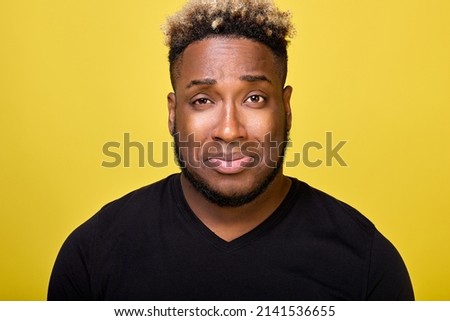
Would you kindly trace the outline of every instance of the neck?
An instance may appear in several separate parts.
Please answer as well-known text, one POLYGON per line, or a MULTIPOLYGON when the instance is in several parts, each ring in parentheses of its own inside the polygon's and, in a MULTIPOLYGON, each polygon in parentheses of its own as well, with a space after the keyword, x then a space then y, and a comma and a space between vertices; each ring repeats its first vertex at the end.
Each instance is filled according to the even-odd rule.
POLYGON ((183 192, 188 204, 197 217, 212 231, 218 236, 226 241, 231 241, 250 231, 260 224, 270 216, 285 198, 289 190, 291 184, 291 180, 280 172, 264 192, 255 199, 247 204, 237 207, 222 207, 208 200, 181 174, 181 184, 183 192))

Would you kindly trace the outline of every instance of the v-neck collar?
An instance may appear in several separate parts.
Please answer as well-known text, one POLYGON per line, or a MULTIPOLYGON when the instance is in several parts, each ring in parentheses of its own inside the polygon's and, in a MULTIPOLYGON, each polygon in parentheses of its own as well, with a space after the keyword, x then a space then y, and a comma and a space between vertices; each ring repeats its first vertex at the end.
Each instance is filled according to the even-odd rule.
POLYGON ((231 241, 227 241, 219 237, 202 222, 195 214, 189 206, 184 196, 181 185, 180 174, 172 175, 171 186, 172 194, 175 199, 176 204, 182 217, 188 225, 194 229, 208 242, 220 250, 227 252, 231 252, 239 250, 266 233, 269 230, 279 223, 289 212, 294 203, 300 185, 296 179, 290 178, 292 182, 289 190, 284 199, 271 215, 253 229, 246 233, 231 241))

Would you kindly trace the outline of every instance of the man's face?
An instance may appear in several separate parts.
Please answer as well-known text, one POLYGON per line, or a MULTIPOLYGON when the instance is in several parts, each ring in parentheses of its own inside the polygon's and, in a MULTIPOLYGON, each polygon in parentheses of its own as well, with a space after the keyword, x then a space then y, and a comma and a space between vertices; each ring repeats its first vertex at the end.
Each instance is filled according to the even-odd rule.
POLYGON ((279 67, 271 50, 261 43, 245 39, 218 37, 199 41, 188 46, 178 61, 175 85, 175 92, 168 95, 170 131, 175 134, 176 147, 183 173, 188 180, 210 200, 222 206, 240 206, 250 201, 263 191, 277 175, 281 175, 282 159, 291 122, 290 103, 291 87, 282 88, 279 67))

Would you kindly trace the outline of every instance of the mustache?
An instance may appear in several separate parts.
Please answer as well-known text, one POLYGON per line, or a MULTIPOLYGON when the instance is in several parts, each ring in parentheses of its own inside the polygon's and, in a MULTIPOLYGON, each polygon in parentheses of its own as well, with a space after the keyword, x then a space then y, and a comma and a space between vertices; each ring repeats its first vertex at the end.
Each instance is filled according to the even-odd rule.
POLYGON ((174 147, 175 160, 181 169, 185 169, 188 165, 196 168, 200 168, 202 162, 205 166, 210 159, 217 158, 223 161, 240 157, 242 155, 253 160, 249 162, 245 162, 245 167, 255 167, 263 161, 267 167, 275 168, 282 166, 287 146, 290 142, 289 131, 286 123, 282 140, 272 139, 272 133, 268 132, 261 141, 236 141, 227 143, 222 141, 210 141, 203 144, 195 139, 195 133, 188 134, 184 139, 180 139, 180 133, 175 118, 172 134, 174 141, 173 147, 174 147), (190 163, 189 155, 197 148, 202 148, 194 164, 190 163), (264 149, 269 147, 269 157, 264 157, 264 149), (182 149, 185 152, 186 158, 183 156, 182 149))

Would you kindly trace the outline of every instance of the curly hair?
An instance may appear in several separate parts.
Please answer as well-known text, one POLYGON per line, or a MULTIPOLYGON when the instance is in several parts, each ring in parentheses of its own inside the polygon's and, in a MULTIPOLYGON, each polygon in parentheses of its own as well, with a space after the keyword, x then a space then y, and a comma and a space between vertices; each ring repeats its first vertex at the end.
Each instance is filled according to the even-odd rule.
POLYGON ((276 58, 280 58, 282 83, 284 83, 287 72, 287 51, 288 39, 293 36, 294 30, 290 17, 290 13, 281 11, 275 6, 272 0, 189 0, 180 11, 169 17, 163 28, 166 38, 166 44, 169 48, 169 57, 171 81, 173 86, 175 74, 174 64, 189 44, 203 39, 221 36, 243 38, 254 40, 264 44, 271 49, 276 58))

